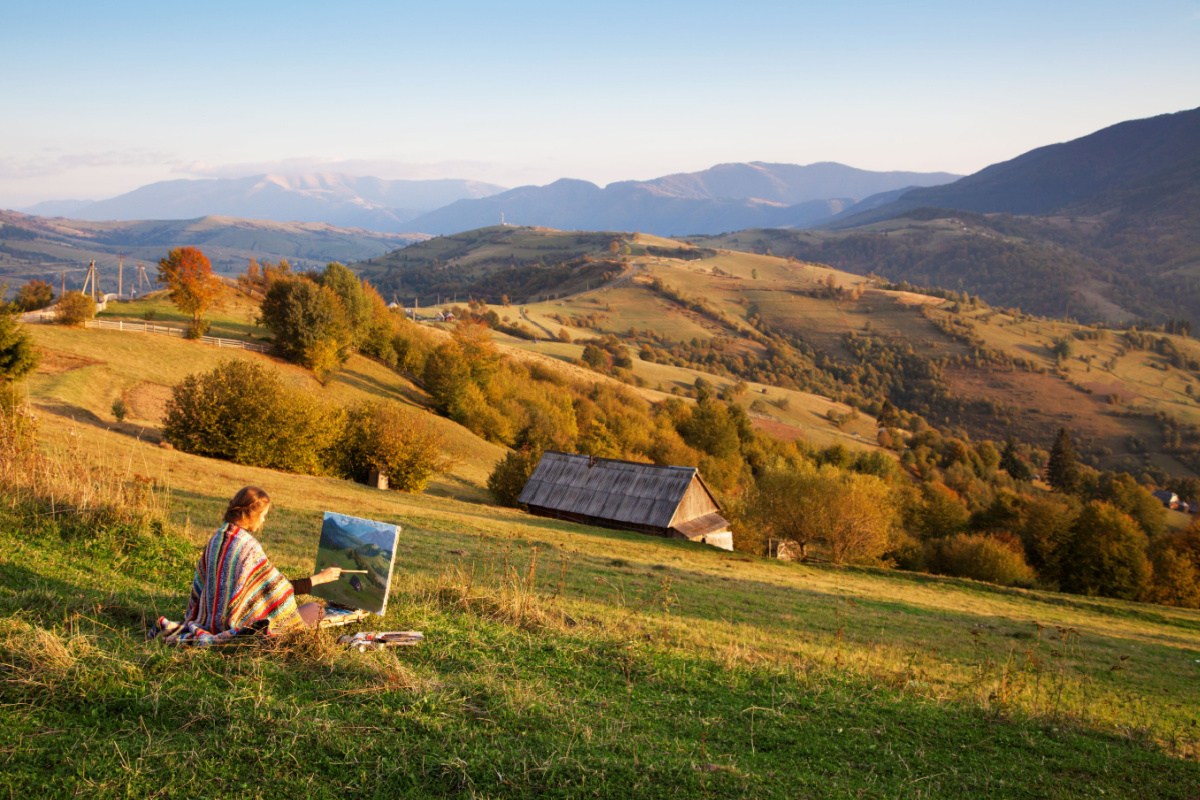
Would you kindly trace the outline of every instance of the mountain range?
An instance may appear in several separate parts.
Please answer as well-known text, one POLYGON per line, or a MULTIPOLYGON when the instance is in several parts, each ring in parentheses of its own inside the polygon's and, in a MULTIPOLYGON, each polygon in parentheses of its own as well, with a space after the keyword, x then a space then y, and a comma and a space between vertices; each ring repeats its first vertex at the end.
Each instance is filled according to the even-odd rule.
POLYGON ((750 227, 808 227, 830 220, 867 197, 899 189, 948 183, 958 177, 948 173, 879 172, 862 170, 835 163, 819 163, 806 166, 755 162, 722 164, 700 172, 669 175, 654 180, 614 182, 603 188, 587 181, 562 179, 546 186, 524 186, 484 198, 460 200, 409 221, 411 229, 433 234, 447 234, 501 223, 544 226, 563 229, 637 231, 659 235, 681 235, 722 232, 750 227))
POLYGON ((390 233, 413 231, 407 222, 422 213, 465 198, 480 198, 503 191, 504 187, 472 180, 388 180, 331 173, 292 175, 264 174, 241 178, 159 181, 110 199, 92 202, 72 201, 50 201, 25 209, 26 213, 41 215, 64 214, 77 219, 95 221, 119 221, 160 219, 193 219, 212 215, 284 222, 312 222, 390 233))
POLYGON ((924 286, 939 286, 979 295, 989 302, 1046 315, 1135 323, 1170 319, 1200 320, 1200 108, 1120 123, 1065 143, 1044 146, 944 186, 912 189, 873 197, 813 230, 750 230, 705 240, 709 246, 769 251, 862 274, 874 273, 924 286))
POLYGON ((1165 212, 1164 201, 1171 204, 1197 192, 1196 177, 1200 168, 1200 108, 1119 123, 1075 140, 1041 147, 1005 162, 997 163, 947 185, 913 189, 885 199, 891 202, 872 203, 877 207, 852 209, 833 222, 830 227, 849 227, 888 218, 923 206, 986 213, 1041 215, 1054 213, 1099 214, 1133 210, 1131 202, 1157 206, 1165 212))
POLYGON ((833 163, 798 165, 756 162, 724 164, 699 172, 674 174, 647 181, 622 181, 602 188, 587 181, 563 179, 546 186, 526 186, 508 190, 496 185, 467 180, 393 181, 328 173, 300 175, 263 175, 234 179, 176 180, 154 183, 110 199, 98 201, 47 201, 24 210, 33 215, 63 215, 83 220, 194 219, 209 215, 280 221, 318 222, 390 233, 410 231, 441 235, 506 222, 572 229, 638 230, 662 234, 715 233, 749 227, 804 227, 828 221, 866 197, 900 189, 946 183, 958 177, 948 173, 875 172, 833 163))

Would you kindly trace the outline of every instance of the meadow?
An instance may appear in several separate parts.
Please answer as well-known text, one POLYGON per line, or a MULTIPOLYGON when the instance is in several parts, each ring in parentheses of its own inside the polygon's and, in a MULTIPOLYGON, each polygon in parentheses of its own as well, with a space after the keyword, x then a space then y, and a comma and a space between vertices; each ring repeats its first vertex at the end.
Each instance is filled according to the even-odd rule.
MULTIPOLYGON (((599 797, 1195 797, 1200 781, 1200 612, 874 569, 795 565, 679 542, 549 520, 490 505, 480 487, 490 457, 464 431, 459 469, 420 496, 386 492, 331 478, 290 475, 187 455, 159 446, 152 419, 117 425, 105 411, 114 395, 149 382, 162 387, 226 354, 203 345, 159 337, 29 326, 48 358, 26 387, 37 414, 39 453, 57 477, 51 482, 8 470, 0 510, 0 788, 16 796, 267 796, 299 791, 311 796, 599 797), (216 528, 227 498, 247 483, 264 487, 276 501, 262 544, 287 576, 310 574, 325 509, 400 524, 404 527, 386 619, 233 652, 167 650, 141 642, 147 622, 182 616, 198 549, 216 528), (71 497, 103 486, 142 487, 128 510, 134 522, 73 523, 71 497), (358 629, 422 629, 427 639, 417 648, 359 655, 338 648, 335 636, 358 629), (161 532, 136 520, 163 520, 161 532)), ((386 396, 416 404, 421 397, 373 362, 355 362, 320 390, 341 398, 386 396)))

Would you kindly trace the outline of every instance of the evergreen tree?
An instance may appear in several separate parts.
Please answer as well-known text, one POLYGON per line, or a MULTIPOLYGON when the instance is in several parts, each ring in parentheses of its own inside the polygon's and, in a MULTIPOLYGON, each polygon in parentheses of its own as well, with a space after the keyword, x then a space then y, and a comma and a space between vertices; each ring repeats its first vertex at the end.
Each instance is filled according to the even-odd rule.
POLYGON ((1021 459, 1017 453, 1015 440, 1013 436, 1009 435, 1002 450, 998 466, 1003 469, 1014 479, 1020 481, 1026 481, 1031 478, 1032 473, 1028 465, 1021 459))
POLYGON ((889 400, 884 399, 877 418, 878 423, 881 427, 890 428, 900 427, 901 422, 900 416, 894 405, 889 400))
POLYGON ((1046 479, 1053 489, 1064 494, 1072 494, 1077 491, 1080 478, 1080 471, 1072 441, 1067 430, 1062 427, 1051 450, 1046 471, 1046 479))
POLYGON ((38 355, 29 337, 23 332, 14 307, 0 304, 0 384, 8 380, 19 380, 35 368, 38 361, 38 355))

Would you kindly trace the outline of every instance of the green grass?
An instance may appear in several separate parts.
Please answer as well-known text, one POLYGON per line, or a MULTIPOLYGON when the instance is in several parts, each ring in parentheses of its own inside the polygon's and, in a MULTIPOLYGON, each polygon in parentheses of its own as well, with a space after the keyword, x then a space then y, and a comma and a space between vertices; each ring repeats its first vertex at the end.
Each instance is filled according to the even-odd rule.
POLYGON ((272 796, 278 783, 315 796, 578 796, 917 797, 1186 797, 1200 779, 1194 721, 1200 708, 1200 612, 1022 590, 898 572, 808 567, 733 554, 685 543, 558 522, 445 496, 382 492, 335 479, 288 475, 189 456, 45 414, 40 437, 52 456, 151 476, 171 493, 170 513, 189 545, 154 562, 60 535, 0 505, 0 750, 7 762, 0 785, 16 794, 88 794, 272 796), (403 524, 388 616, 355 629, 422 629, 427 641, 413 650, 362 655, 338 651, 329 633, 276 650, 227 653, 162 651, 139 643, 142 619, 182 614, 196 550, 213 531, 228 497, 245 483, 267 487, 276 505, 261 541, 287 576, 310 574, 324 509, 403 524))
MULTIPOLYGON (((270 332, 257 324, 258 302, 225 286, 213 307, 207 310, 203 316, 211 324, 205 335, 261 343, 270 337, 270 332)), ((98 314, 99 318, 146 321, 149 314, 152 324, 185 328, 191 326, 191 315, 180 312, 169 299, 166 292, 159 291, 132 301, 109 303, 106 309, 98 314)))

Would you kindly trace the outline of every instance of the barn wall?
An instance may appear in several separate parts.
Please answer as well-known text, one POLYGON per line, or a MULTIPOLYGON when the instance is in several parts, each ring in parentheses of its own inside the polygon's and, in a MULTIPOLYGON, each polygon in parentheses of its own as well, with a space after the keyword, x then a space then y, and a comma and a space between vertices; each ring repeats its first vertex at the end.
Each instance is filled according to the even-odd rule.
POLYGON ((720 510, 697 477, 693 476, 689 485, 671 520, 670 525, 676 525, 710 513, 719 513, 720 510))

